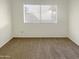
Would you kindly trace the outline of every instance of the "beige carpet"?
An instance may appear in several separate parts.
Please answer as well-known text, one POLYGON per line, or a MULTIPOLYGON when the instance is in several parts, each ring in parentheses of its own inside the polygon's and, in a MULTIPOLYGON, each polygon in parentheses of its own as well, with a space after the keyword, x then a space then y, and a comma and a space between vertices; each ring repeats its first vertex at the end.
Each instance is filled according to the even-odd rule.
POLYGON ((0 49, 0 59, 79 59, 79 47, 71 41, 68 39, 14 39, 12 40, 5 45, 5 46, 0 49))

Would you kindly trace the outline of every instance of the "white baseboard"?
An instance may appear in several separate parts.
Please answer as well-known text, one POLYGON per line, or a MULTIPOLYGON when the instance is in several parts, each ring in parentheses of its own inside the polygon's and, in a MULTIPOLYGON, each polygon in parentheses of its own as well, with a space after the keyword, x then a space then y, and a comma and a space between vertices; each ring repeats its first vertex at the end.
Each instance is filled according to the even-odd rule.
POLYGON ((75 43, 75 44, 79 46, 79 42, 70 37, 67 37, 75 43))
POLYGON ((13 35, 13 38, 67 38, 67 36, 63 35, 58 36, 60 35, 13 35))
POLYGON ((0 48, 2 48, 6 43, 10 41, 13 37, 9 37, 9 38, 0 42, 0 48))

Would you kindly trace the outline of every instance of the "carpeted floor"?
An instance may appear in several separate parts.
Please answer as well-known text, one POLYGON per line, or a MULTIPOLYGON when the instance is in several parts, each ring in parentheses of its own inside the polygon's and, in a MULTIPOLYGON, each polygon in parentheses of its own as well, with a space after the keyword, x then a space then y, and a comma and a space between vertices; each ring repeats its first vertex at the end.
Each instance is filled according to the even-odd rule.
POLYGON ((79 47, 70 40, 68 39, 12 39, 11 41, 6 44, 6 45, 1 48, 0 49, 0 59, 79 59, 79 47))

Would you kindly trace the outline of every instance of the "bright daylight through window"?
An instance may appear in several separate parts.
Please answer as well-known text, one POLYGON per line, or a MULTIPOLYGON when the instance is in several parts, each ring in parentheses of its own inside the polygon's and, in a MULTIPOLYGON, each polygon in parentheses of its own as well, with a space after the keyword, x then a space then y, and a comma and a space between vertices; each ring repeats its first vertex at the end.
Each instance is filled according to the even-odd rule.
POLYGON ((57 6, 51 5, 24 5, 24 23, 57 23, 57 6))

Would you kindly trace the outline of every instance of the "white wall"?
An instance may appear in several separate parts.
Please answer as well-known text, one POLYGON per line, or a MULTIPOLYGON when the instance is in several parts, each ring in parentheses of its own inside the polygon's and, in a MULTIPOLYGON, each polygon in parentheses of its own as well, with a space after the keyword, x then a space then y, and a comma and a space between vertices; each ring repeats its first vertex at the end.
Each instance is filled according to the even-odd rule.
POLYGON ((30 0, 14 0, 12 1, 13 5, 12 8, 13 6, 13 28, 14 36, 17 37, 23 37, 21 36, 30 37, 42 37, 40 36, 47 37, 66 37, 67 36, 68 28, 68 15, 67 17, 68 11, 68 7, 67 9, 68 4, 67 0, 38 0, 34 1, 36 0, 31 0, 33 1, 28 3, 28 1, 32 1, 30 0), (50 6, 50 4, 54 5, 58 5, 58 23, 56 24, 24 24, 23 15, 23 5, 24 3, 31 4, 41 4, 39 3, 44 4, 49 4, 50 6))
POLYGON ((69 9, 70 7, 69 12, 70 12, 69 17, 69 36, 71 40, 72 38, 72 42, 73 41, 77 44, 79 45, 79 0, 70 0, 70 5, 69 9))
POLYGON ((0 47, 1 47, 11 39, 12 37, 11 24, 11 15, 10 11, 11 11, 10 7, 9 3, 10 5, 10 1, 8 0, 0 0, 0 47))

